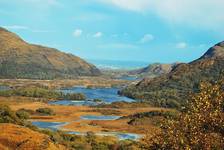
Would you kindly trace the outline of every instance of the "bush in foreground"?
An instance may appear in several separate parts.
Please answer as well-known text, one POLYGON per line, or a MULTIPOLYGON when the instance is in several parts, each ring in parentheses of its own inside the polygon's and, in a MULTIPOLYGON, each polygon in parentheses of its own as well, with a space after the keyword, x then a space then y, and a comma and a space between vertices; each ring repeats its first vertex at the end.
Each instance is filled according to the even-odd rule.
POLYGON ((4 105, 0 105, 0 123, 11 123, 18 124, 22 124, 22 122, 19 118, 15 113, 15 112, 12 111, 8 106, 4 105))
POLYGON ((162 131, 154 136, 148 134, 143 141, 144 145, 144 149, 160 149, 164 150, 168 149, 181 150, 186 150, 211 149, 215 149, 220 150, 224 148, 224 93, 222 84, 211 85, 206 83, 202 83, 200 89, 200 93, 196 94, 192 99, 185 111, 179 116, 177 120, 168 120, 162 127, 162 131))

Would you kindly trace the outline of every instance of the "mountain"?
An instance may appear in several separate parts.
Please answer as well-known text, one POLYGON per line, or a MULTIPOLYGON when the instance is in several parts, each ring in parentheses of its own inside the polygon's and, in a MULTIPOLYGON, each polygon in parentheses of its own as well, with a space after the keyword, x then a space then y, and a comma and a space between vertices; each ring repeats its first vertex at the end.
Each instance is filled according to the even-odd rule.
POLYGON ((134 70, 128 72, 129 75, 137 75, 139 77, 155 77, 165 74, 169 73, 172 69, 177 63, 171 64, 167 64, 153 63, 155 64, 151 64, 146 67, 140 69, 134 70))
POLYGON ((185 105, 187 101, 190 93, 198 92, 199 88, 199 84, 204 81, 205 82, 215 82, 220 80, 224 78, 224 42, 222 42, 217 44, 208 50, 203 56, 196 60, 192 62, 188 63, 181 63, 174 66, 170 73, 151 79, 144 79, 135 85, 131 85, 127 87, 120 91, 120 94, 123 95, 144 101, 156 106, 169 107, 180 107, 185 105))
POLYGON ((95 66, 90 64, 86 62, 80 58, 71 54, 67 54, 59 51, 59 50, 38 45, 30 44, 21 39, 20 37, 13 33, 8 31, 4 28, 0 28, 0 78, 22 78, 43 79, 66 78, 73 78, 79 76, 96 76, 101 74, 99 70, 95 66))
POLYGON ((211 59, 220 58, 224 58, 224 41, 222 42, 221 42, 217 44, 208 50, 200 59, 213 58, 211 59))
POLYGON ((154 78, 168 73, 179 63, 167 64, 153 63, 155 64, 151 64, 146 67, 138 69, 129 70, 121 69, 101 69, 101 71, 105 76, 117 79, 130 80, 134 81, 136 80, 140 80, 144 78, 154 78))

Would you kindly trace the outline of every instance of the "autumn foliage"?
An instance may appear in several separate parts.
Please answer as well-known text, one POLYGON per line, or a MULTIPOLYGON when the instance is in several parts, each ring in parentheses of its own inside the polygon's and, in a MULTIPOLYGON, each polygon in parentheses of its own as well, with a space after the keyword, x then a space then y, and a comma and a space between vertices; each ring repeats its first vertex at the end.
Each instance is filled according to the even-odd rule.
POLYGON ((187 106, 176 120, 169 120, 164 124, 162 126, 161 132, 155 135, 148 134, 144 140, 143 138, 143 149, 161 149, 168 150, 166 149, 183 150, 197 150, 201 149, 206 150, 214 149, 218 150, 220 149, 224 149, 224 99, 223 84, 217 84, 213 85, 206 83, 202 83, 200 86, 200 92, 192 97, 187 106))

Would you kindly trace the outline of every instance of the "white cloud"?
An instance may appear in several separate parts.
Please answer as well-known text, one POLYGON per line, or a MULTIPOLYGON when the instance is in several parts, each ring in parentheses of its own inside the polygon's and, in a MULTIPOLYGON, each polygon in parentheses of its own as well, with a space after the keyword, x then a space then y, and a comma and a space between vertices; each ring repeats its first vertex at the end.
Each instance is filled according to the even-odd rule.
POLYGON ((103 35, 103 33, 102 32, 98 32, 94 34, 93 37, 98 38, 102 37, 103 35))
POLYGON ((172 24, 184 24, 196 27, 214 29, 222 29, 224 25, 224 7, 223 9, 224 4, 224 0, 106 0, 108 1, 101 0, 97 0, 104 3, 105 3, 127 10, 144 13, 149 13, 154 14, 167 21, 172 24))
POLYGON ((176 48, 181 49, 185 49, 187 47, 187 43, 183 42, 180 42, 176 44, 176 48))
POLYGON ((76 37, 80 37, 82 35, 83 31, 81 29, 77 29, 73 32, 73 36, 76 37))
POLYGON ((142 43, 143 44, 153 40, 154 38, 155 37, 151 34, 146 34, 141 38, 140 43, 142 43))
POLYGON ((11 25, 7 26, 3 26, 3 28, 5 28, 9 30, 14 30, 12 29, 17 30, 28 30, 29 28, 25 26, 17 25, 11 25))

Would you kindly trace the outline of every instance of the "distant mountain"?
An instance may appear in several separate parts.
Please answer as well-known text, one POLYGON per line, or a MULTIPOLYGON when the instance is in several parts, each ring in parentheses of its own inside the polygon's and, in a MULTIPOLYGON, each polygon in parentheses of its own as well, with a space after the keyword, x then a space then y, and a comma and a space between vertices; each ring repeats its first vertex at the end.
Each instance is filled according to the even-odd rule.
POLYGON ((118 79, 129 80, 139 80, 143 78, 153 78, 169 73, 175 65, 176 65, 179 63, 167 64, 153 63, 155 64, 151 64, 146 67, 137 69, 129 70, 131 69, 101 69, 101 71, 105 76, 118 79))
POLYGON ((43 79, 66 78, 73 78, 79 76, 94 76, 102 74, 95 66, 90 64, 78 57, 71 54, 67 54, 59 51, 60 50, 55 49, 27 43, 14 33, 10 32, 3 28, 0 28, 0 78, 22 78, 43 79))
POLYGON ((137 75, 139 77, 155 77, 165 74, 169 73, 176 64, 177 66, 177 63, 173 64, 167 64, 153 63, 155 64, 151 64, 146 67, 139 69, 133 70, 128 72, 129 75, 137 75))
POLYGON ((198 86, 202 81, 209 82, 215 82, 219 80, 224 78, 224 42, 222 42, 217 44, 211 48, 200 58, 192 62, 187 64, 185 63, 181 63, 174 66, 170 73, 151 79, 144 79, 135 85, 131 85, 120 92, 120 94, 130 97, 148 102, 155 106, 172 107, 180 107, 186 104, 190 93, 194 92, 198 92, 198 86))
POLYGON ((108 60, 96 59, 98 60, 94 59, 89 59, 88 61, 96 65, 99 69, 104 70, 131 70, 139 68, 141 68, 148 65, 149 64, 148 62, 140 61, 128 60, 130 61, 126 60, 108 60))

